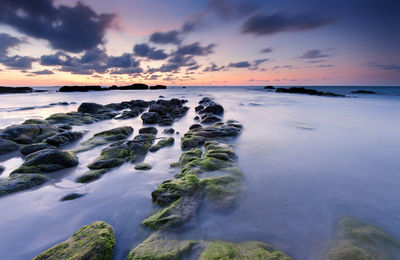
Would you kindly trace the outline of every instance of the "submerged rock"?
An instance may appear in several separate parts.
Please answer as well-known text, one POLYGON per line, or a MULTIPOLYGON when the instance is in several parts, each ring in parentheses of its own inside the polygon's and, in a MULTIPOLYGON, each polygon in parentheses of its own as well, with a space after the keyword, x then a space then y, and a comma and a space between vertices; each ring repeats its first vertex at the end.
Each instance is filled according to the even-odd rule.
POLYGON ((150 148, 150 152, 155 152, 161 149, 162 148, 173 145, 175 140, 173 137, 170 137, 162 139, 161 140, 157 142, 158 143, 154 145, 150 148))
POLYGON ((46 143, 38 143, 36 144, 32 144, 23 146, 20 150, 21 154, 26 155, 42 150, 47 149, 53 149, 57 148, 46 143))
POLYGON ((94 103, 82 103, 78 108, 78 112, 82 113, 97 114, 106 112, 110 112, 113 110, 100 104, 94 103))
POLYGON ((152 169, 152 166, 150 164, 146 163, 139 163, 137 164, 133 167, 137 170, 148 170, 152 169))
POLYGON ((11 173, 12 174, 20 173, 24 174, 31 173, 45 173, 52 172, 71 167, 78 165, 78 160, 76 156, 72 152, 55 149, 46 149, 31 154, 27 156, 23 164, 18 168, 11 173))
POLYGON ((12 152, 16 151, 20 148, 19 147, 15 142, 7 140, 0 138, 0 155, 3 155, 12 152))
POLYGON ((48 138, 44 141, 48 144, 53 146, 58 147, 65 145, 80 139, 81 138, 82 138, 85 132, 70 131, 66 131, 66 132, 61 133, 48 138))
POLYGON ((397 259, 400 254, 400 241, 384 231, 365 222, 352 218, 347 217, 341 220, 338 225, 336 239, 332 247, 327 250, 322 258, 328 260, 357 259, 397 259))
POLYGON ((37 174, 31 173, 33 174, 13 174, 8 177, 9 178, 4 179, 0 179, 0 197, 4 195, 5 195, 32 188, 43 184, 48 181, 47 177, 41 174, 37 174))
POLYGON ((76 199, 81 197, 85 195, 86 194, 72 193, 67 195, 66 195, 61 198, 60 201, 67 201, 76 199))
POLYGON ((160 117, 158 113, 154 112, 147 112, 143 114, 142 113, 141 119, 142 119, 144 124, 154 124, 158 123, 160 117))
POLYGON ((251 260, 255 259, 266 260, 291 260, 291 258, 281 251, 266 243, 258 241, 247 241, 238 243, 223 241, 184 240, 179 240, 173 235, 156 232, 139 245, 129 253, 127 260, 144 259, 195 259, 204 260, 213 259, 217 260, 222 259, 251 260))
POLYGON ((96 221, 79 229, 72 237, 65 241, 56 245, 35 257, 34 260, 55 259, 69 259, 73 260, 90 259, 98 259, 111 260, 115 244, 114 232, 111 226, 102 221, 96 221))
POLYGON ((128 126, 122 126, 124 127, 119 127, 104 131, 94 134, 94 136, 87 140, 81 143, 82 147, 81 147, 74 152, 80 152, 87 151, 95 147, 106 144, 111 142, 115 142, 123 140, 127 138, 132 134, 134 129, 132 127, 128 126))
POLYGON ((176 131, 172 128, 167 128, 163 130, 163 134, 172 134, 176 131))

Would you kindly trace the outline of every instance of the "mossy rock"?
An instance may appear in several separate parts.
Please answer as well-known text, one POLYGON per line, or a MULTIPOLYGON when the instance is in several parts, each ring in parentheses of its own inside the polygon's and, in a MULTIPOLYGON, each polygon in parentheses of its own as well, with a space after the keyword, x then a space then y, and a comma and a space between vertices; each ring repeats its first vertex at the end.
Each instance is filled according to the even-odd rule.
POLYGON ((144 127, 140 129, 139 130, 139 134, 150 134, 157 135, 158 131, 155 127, 144 127))
POLYGON ((111 226, 102 221, 96 221, 89 225, 87 225, 78 230, 72 237, 65 241, 56 245, 37 256, 32 260, 57 259, 69 259, 73 260, 90 259, 98 259, 111 260, 115 244, 114 232, 111 226))
POLYGON ((67 131, 50 137, 45 140, 46 143, 53 146, 58 147, 65 145, 80 139, 81 138, 82 138, 85 132, 71 131, 67 131))
POLYGON ((247 259, 250 260, 256 259, 275 260, 291 260, 291 258, 284 253, 276 249, 270 245, 262 242, 256 241, 248 241, 240 243, 236 243, 223 241, 213 241, 208 244, 205 249, 201 254, 199 258, 201 260, 218 260, 222 259, 243 260, 247 259))
POLYGON ((190 252, 197 243, 196 241, 183 240, 183 241, 178 240, 162 239, 158 233, 155 233, 152 235, 143 242, 129 253, 127 260, 141 260, 145 259, 152 260, 180 259, 181 257, 190 252))
POLYGON ((12 141, 19 144, 29 144, 41 142, 47 138, 48 138, 59 133, 59 129, 57 127, 47 124, 23 124, 19 125, 12 125, 0 132, 0 138, 12 141))
POLYGON ((219 208, 228 208, 234 206, 240 197, 243 191, 242 183, 242 179, 236 176, 230 175, 223 175, 223 176, 201 179, 201 186, 204 187, 206 197, 216 204, 219 208))
POLYGON ((247 241, 238 243, 223 241, 184 240, 179 240, 176 235, 164 233, 159 231, 154 233, 129 253, 127 260, 140 259, 160 260, 171 259, 189 259, 212 260, 223 260, 234 259, 239 260, 246 259, 251 260, 255 259, 264 260, 291 260, 293 259, 281 251, 266 243, 258 241, 247 241))
POLYGON ((56 149, 45 149, 31 154, 27 156, 24 163, 10 174, 21 173, 45 173, 52 172, 67 168, 76 166, 79 163, 77 157, 72 152, 68 151, 64 151, 56 149))
POLYGON ((72 194, 68 194, 64 196, 59 200, 62 201, 67 201, 74 200, 81 197, 85 195, 86 194, 74 193, 70 193, 72 194))
POLYGON ((170 168, 175 168, 180 167, 180 162, 175 162, 170 164, 170 168))
POLYGON ((400 255, 400 241, 395 238, 391 235, 384 231, 363 221, 352 218, 346 217, 339 222, 337 229, 337 236, 333 246, 324 253, 323 259, 329 260, 350 259, 372 259, 370 260, 379 259, 397 259, 400 255))
POLYGON ((2 155, 16 151, 19 149, 19 145, 12 141, 7 140, 0 138, 0 155, 2 155))
POLYGON ((48 178, 45 176, 41 174, 35 174, 31 173, 33 174, 14 174, 9 177, 5 179, 0 179, 0 197, 9 194, 39 186, 47 182, 48 178))
POLYGON ((31 144, 23 146, 20 150, 20 153, 24 155, 32 154, 33 153, 41 150, 48 149, 53 149, 57 148, 46 143, 38 143, 36 144, 31 144))
POLYGON ((110 170, 108 169, 102 169, 98 170, 92 170, 87 172, 74 180, 77 182, 80 183, 86 183, 94 181, 101 178, 101 176, 108 172, 110 170))
POLYGON ((146 163, 140 163, 138 164, 137 164, 133 167, 137 170, 148 170, 152 169, 152 166, 150 164, 146 163))
POLYGON ((157 142, 157 144, 152 146, 149 150, 151 152, 155 152, 161 149, 162 148, 169 146, 172 146, 174 143, 174 139, 173 137, 170 137, 162 139, 161 140, 157 142))

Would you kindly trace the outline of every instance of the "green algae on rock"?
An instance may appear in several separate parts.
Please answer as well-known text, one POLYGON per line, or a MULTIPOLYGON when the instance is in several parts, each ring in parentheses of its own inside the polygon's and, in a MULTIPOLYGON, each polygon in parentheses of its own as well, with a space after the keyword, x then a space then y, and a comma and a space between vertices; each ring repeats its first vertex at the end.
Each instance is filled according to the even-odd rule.
POLYGON ((173 137, 169 137, 167 138, 161 139, 161 140, 156 143, 158 144, 153 145, 150 149, 149 151, 151 152, 155 152, 161 149, 162 148, 173 145, 175 140, 173 137))
POLYGON ((109 143, 123 140, 127 138, 132 134, 134 129, 132 127, 128 126, 122 126, 124 127, 119 127, 104 131, 94 134, 91 138, 81 143, 81 147, 76 150, 75 152, 79 153, 80 152, 87 151, 94 148, 95 147, 109 143))
POLYGON ((48 181, 47 177, 41 174, 37 174, 33 173, 31 174, 13 174, 8 177, 9 178, 4 179, 0 179, 0 197, 4 195, 5 195, 32 188, 43 184, 48 181))
POLYGON ((348 217, 346 217, 340 221, 337 227, 337 236, 331 248, 327 249, 322 258, 328 260, 357 259, 397 259, 400 254, 400 241, 384 231, 363 221, 348 217))
POLYGON ((139 163, 137 164, 133 167, 137 170, 149 170, 153 167, 149 164, 147 163, 139 163))
POLYGON ((55 259, 69 259, 73 260, 88 259, 98 259, 111 260, 115 244, 114 232, 111 226, 102 221, 96 221, 79 229, 72 237, 65 241, 54 246, 35 257, 34 260, 55 259))
POLYGON ((76 156, 72 152, 68 151, 64 151, 56 149, 45 149, 31 154, 26 157, 24 163, 18 168, 14 170, 11 174, 20 173, 24 174, 29 173, 45 173, 52 172, 71 167, 78 165, 78 160, 76 156))
POLYGON ((175 259, 182 259, 217 260, 223 259, 250 260, 256 259, 265 260, 292 260, 292 258, 274 247, 266 243, 258 241, 247 241, 238 243, 223 241, 184 240, 180 240, 171 234, 165 234, 161 232, 155 232, 148 238, 130 252, 126 260, 152 259, 152 260, 175 259))

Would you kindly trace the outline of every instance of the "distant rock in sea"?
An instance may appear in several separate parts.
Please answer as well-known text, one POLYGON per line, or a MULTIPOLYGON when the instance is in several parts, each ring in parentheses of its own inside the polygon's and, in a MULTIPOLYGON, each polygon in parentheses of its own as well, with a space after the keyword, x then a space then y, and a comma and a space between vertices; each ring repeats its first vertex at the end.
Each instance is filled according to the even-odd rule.
POLYGON ((165 89, 166 89, 168 88, 164 85, 156 85, 154 86, 150 86, 150 90, 165 89))
POLYGON ((264 89, 272 90, 276 88, 272 86, 265 86, 264 89))
POLYGON ((356 90, 358 91, 353 91, 350 93, 355 94, 376 94, 376 92, 367 90, 356 90))
POLYGON ((96 91, 101 91, 108 90, 108 88, 103 88, 100 86, 64 86, 59 89, 59 92, 79 92, 96 91))
POLYGON ((28 87, 8 87, 0 86, 0 94, 15 94, 26 93, 30 93, 34 91, 32 88, 28 87))
POLYGON ((116 89, 121 90, 144 90, 149 89, 149 86, 145 84, 141 83, 135 83, 135 84, 124 86, 119 87, 116 89))
POLYGON ((290 88, 280 88, 276 89, 276 92, 281 93, 287 93, 304 94, 322 96, 341 97, 345 97, 345 95, 328 92, 316 91, 318 90, 311 89, 307 89, 303 87, 292 87, 290 88))

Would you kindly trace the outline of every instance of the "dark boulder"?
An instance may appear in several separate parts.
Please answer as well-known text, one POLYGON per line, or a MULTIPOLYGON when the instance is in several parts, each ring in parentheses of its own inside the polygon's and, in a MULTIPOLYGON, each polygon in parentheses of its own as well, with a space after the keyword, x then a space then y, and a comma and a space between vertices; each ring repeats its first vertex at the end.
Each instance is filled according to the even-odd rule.
POLYGON ((49 137, 59 133, 59 129, 58 128, 48 124, 23 124, 21 125, 12 125, 0 132, 0 138, 1 138, 13 141, 19 144, 27 144, 36 143, 40 142, 49 137))
POLYGON ((155 135, 159 132, 158 131, 155 127, 146 127, 139 129, 139 134, 151 134, 155 135))
POLYGON ((158 123, 160 117, 158 113, 154 112, 147 112, 143 114, 142 114, 141 118, 143 122, 143 123, 148 124, 154 124, 158 123))
POLYGON ((59 89, 59 92, 80 92, 97 91, 102 91, 107 90, 107 88, 103 88, 100 86, 64 86, 59 89))
POLYGON ((166 89, 168 88, 164 85, 156 85, 154 86, 150 86, 150 90, 165 89, 166 89))
POLYGON ((60 201, 67 201, 76 199, 81 197, 85 195, 86 194, 72 193, 67 195, 66 195, 61 198, 60 201))
POLYGON ((167 107, 163 105, 155 104, 151 104, 149 108, 149 112, 156 112, 160 115, 164 115, 167 111, 167 107))
POLYGON ((21 154, 26 155, 42 150, 47 149, 52 149, 56 147, 50 145, 46 143, 36 143, 38 144, 34 144, 26 145, 20 149, 21 154))
POLYGON ((100 104, 94 103, 82 103, 78 108, 78 112, 85 113, 93 114, 97 114, 111 111, 111 109, 104 106, 100 104))
POLYGON ((167 128, 163 130, 163 134, 172 134, 176 131, 172 128, 167 128))
POLYGON ((0 179, 0 197, 9 194, 28 189, 41 185, 48 181, 47 177, 41 174, 14 174, 9 177, 5 179, 0 179))
POLYGON ((272 90, 276 88, 272 86, 265 86, 264 89, 272 90))
POLYGON ((118 89, 121 90, 145 90, 149 89, 149 86, 145 84, 139 83, 135 83, 135 84, 124 86, 119 87, 118 89))
POLYGON ((0 140, 0 155, 1 155, 16 151, 19 149, 19 146, 14 142, 2 139, 1 137, 0 140))
POLYGON ((341 97, 345 97, 345 95, 337 94, 335 93, 318 91, 313 89, 307 89, 303 87, 292 87, 290 88, 280 88, 276 89, 276 92, 281 93, 287 93, 304 94, 322 96, 341 97))
POLYGON ((46 139, 45 141, 50 145, 58 147, 64 145, 68 144, 74 141, 78 140, 83 137, 84 133, 83 132, 71 131, 68 131, 61 133, 46 139))

